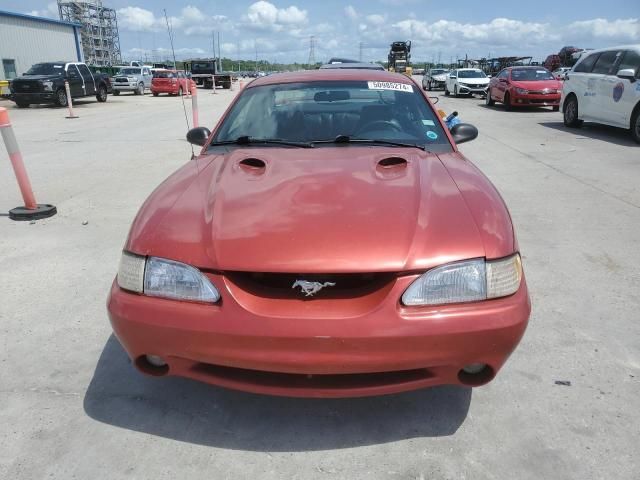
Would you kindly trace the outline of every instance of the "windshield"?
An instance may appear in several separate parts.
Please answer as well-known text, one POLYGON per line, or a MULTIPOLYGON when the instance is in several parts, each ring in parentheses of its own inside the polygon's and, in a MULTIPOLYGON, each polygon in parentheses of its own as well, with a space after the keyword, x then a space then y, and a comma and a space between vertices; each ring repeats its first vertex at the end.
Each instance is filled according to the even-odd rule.
POLYGON ((32 66, 24 75, 63 75, 64 71, 64 64, 39 63, 32 66))
POLYGON ((528 69, 512 69, 511 73, 511 77, 513 81, 533 81, 552 80, 556 80, 553 76, 548 70, 544 69, 535 69, 532 68, 528 69))
POLYGON ((176 76, 177 75, 173 72, 167 71, 155 71, 157 72, 153 72, 153 78, 175 78, 176 76))
POLYGON ((119 74, 124 75, 140 75, 141 73, 141 69, 139 68, 122 68, 119 73, 119 74))
POLYGON ((486 78, 486 75, 480 70, 462 70, 458 72, 458 78, 486 78))
POLYGON ((249 88, 243 92, 219 128, 213 142, 229 142, 245 136, 255 139, 276 139, 294 142, 309 142, 334 139, 339 136, 347 136, 353 139, 377 139, 417 144, 429 150, 450 151, 451 147, 434 111, 420 92, 413 85, 400 83, 364 81, 318 81, 301 83, 267 85, 249 88))
POLYGON ((432 71, 431 69, 431 74, 434 75, 438 75, 442 74, 447 73, 447 70, 443 69, 433 69, 432 71))

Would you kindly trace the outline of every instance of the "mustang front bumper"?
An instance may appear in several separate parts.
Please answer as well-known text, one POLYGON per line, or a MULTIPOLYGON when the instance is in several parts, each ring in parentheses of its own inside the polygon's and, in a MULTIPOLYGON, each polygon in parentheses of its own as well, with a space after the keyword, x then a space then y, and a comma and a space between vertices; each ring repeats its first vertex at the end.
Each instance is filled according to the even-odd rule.
POLYGON ((138 369, 148 374, 182 376, 229 388, 275 395, 317 397, 348 397, 386 394, 442 384, 481 385, 492 379, 515 348, 525 331, 530 311, 530 303, 524 278, 518 292, 509 297, 474 303, 428 307, 403 307, 398 300, 417 275, 397 278, 387 287, 358 298, 312 299, 277 299, 255 296, 239 288, 222 275, 207 274, 221 292, 222 300, 216 305, 173 301, 125 292, 114 282, 108 300, 109 315, 115 334, 138 369), (465 374, 461 368, 474 363, 483 363, 488 366, 476 375, 465 374), (148 362, 147 355, 161 356, 166 365, 159 367, 148 362))

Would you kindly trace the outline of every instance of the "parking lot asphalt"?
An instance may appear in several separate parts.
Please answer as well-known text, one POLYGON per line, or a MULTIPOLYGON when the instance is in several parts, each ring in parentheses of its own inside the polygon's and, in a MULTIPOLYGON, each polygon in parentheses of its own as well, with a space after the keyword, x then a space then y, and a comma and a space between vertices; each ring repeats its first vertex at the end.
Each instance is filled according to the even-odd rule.
MULTIPOLYGON (((56 204, 59 215, 33 224, 0 219, 0 479, 289 479, 637 479, 640 453, 640 269, 640 149, 624 131, 592 124, 576 131, 564 128, 561 114, 547 109, 506 112, 499 106, 486 108, 480 98, 447 98, 435 91, 440 107, 479 127, 480 137, 460 148, 495 183, 510 208, 519 239, 533 304, 530 325, 519 347, 492 384, 476 389, 441 387, 386 397, 332 400, 287 399, 234 392, 177 378, 154 379, 137 374, 112 334, 104 304, 131 221, 144 199, 164 178, 190 158, 183 107, 179 98, 121 95, 99 105, 94 99, 77 102, 78 119, 65 119, 65 110, 49 107, 14 108, 12 102, 0 101, 8 110, 39 202, 56 204)), ((200 124, 213 126, 235 93, 199 90, 200 124)), ((6 152, 0 147, 0 213, 22 204, 6 152)))

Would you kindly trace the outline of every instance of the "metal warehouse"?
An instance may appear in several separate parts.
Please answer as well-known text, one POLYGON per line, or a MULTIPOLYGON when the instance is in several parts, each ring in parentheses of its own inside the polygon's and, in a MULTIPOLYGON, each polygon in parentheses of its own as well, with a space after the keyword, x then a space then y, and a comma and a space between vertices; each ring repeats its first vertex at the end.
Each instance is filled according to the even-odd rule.
POLYGON ((20 75, 31 67, 35 63, 51 61, 83 61, 83 57, 79 38, 81 25, 74 23, 9 12, 0 10, 0 58, 2 62, 2 70, 0 70, 0 79, 9 80, 20 75))

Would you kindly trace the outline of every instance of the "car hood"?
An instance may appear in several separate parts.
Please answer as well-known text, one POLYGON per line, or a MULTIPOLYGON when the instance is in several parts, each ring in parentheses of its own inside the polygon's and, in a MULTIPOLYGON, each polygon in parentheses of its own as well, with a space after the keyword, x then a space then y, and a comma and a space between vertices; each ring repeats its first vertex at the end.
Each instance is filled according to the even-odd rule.
POLYGON ((512 81, 513 86, 529 90, 557 89, 562 89, 562 84, 559 80, 552 80, 524 81, 512 81))
POLYGON ((24 80, 53 80, 57 79, 62 78, 61 75, 23 75, 12 80, 12 82, 24 80))
POLYGON ((486 78, 458 78, 459 83, 484 84, 488 84, 490 80, 488 77, 484 77, 486 78))
MULTIPOLYGON (((229 154, 202 158, 181 169, 155 191, 138 214, 125 248, 139 254, 166 257, 208 269, 232 271, 319 273, 404 271, 425 269, 451 261, 486 256, 485 238, 455 181, 437 156, 413 149, 349 147, 339 148, 293 149, 286 148, 236 149, 229 154), (257 158, 265 163, 265 169, 256 168, 254 159, 243 165, 246 158, 257 158), (388 158, 400 158, 407 161, 399 164, 383 165, 388 158)), ((510 219, 501 214, 510 236, 510 219)), ((466 162, 463 157, 448 161, 466 162)), ((503 205, 496 192, 494 200, 503 205)), ((479 187, 473 184, 470 191, 477 191, 479 187)), ((506 249, 512 251, 511 238, 506 249)))
POLYGON ((437 74, 432 76, 433 79, 439 81, 445 81, 447 75, 445 74, 437 74))

